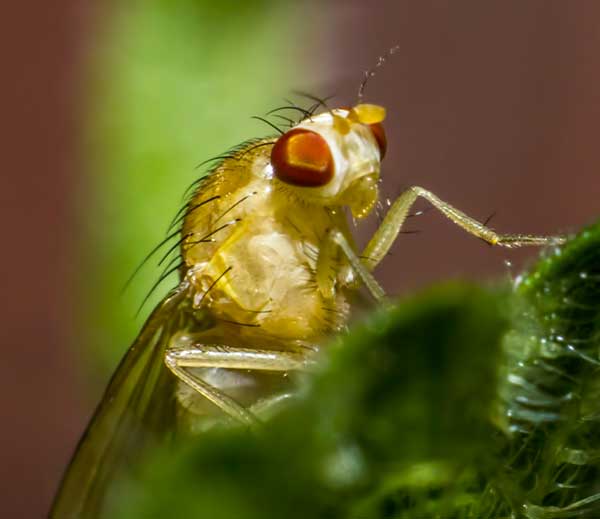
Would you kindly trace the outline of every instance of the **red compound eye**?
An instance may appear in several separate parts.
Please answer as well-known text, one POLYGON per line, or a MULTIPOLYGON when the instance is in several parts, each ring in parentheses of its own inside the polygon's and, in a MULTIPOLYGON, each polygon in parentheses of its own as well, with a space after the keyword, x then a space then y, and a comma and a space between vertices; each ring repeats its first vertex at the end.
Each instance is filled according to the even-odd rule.
POLYGON ((285 183, 303 187, 317 187, 326 185, 333 178, 334 168, 334 161, 328 145, 324 138, 319 134, 309 130, 299 128, 290 130, 278 139, 271 152, 271 161, 276 177, 285 183))
POLYGON ((385 155, 387 147, 387 140, 385 132, 382 123, 374 123, 368 125, 372 131, 379 148, 380 152, 380 157, 382 160, 385 155))

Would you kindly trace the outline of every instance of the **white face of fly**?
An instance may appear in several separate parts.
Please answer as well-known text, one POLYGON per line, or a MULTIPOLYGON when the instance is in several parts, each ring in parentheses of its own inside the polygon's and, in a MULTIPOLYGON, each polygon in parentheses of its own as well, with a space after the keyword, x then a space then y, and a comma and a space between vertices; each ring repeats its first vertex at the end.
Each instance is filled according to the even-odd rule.
POLYGON ((378 199, 377 183, 379 179, 381 159, 385 149, 385 138, 381 124, 383 109, 372 105, 360 105, 352 109, 337 109, 305 119, 281 137, 275 145, 272 154, 272 163, 276 178, 286 183, 295 186, 300 196, 329 205, 348 205, 355 217, 362 217, 369 213, 378 199), (375 109, 380 110, 376 115, 371 112, 375 109), (368 113, 364 116, 365 108, 368 113))
POLYGON ((346 133, 340 130, 334 122, 334 116, 346 118, 348 114, 348 110, 334 110, 333 113, 323 113, 310 119, 303 120, 296 128, 305 128, 321 135, 326 141, 333 156, 334 166, 334 174, 332 180, 327 184, 318 188, 322 197, 335 198, 346 190, 353 183, 364 176, 371 175, 377 180, 379 176, 380 166, 380 151, 372 131, 366 125, 355 122, 348 125, 346 133))

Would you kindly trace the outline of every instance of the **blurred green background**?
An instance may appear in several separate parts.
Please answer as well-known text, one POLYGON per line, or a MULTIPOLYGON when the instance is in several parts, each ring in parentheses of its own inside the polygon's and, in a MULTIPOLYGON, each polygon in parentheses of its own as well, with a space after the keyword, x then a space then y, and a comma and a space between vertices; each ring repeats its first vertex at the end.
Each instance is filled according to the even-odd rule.
POLYGON ((318 73, 318 67, 308 62, 305 47, 302 52, 293 45, 281 45, 282 41, 295 42, 318 27, 307 24, 310 5, 295 5, 267 0, 247 2, 177 1, 152 0, 118 4, 102 28, 97 57, 92 63, 89 77, 90 107, 86 140, 89 176, 82 202, 84 267, 81 271, 80 293, 85 353, 96 380, 104 380, 138 332, 145 318, 167 291, 177 283, 177 275, 173 274, 159 286, 136 317, 136 311, 164 269, 157 265, 165 249, 151 259, 122 293, 125 283, 146 255, 166 236, 169 223, 182 204, 185 189, 205 171, 205 167, 195 168, 198 164, 249 138, 274 133, 263 123, 250 118, 284 103, 283 98, 307 83, 306 76, 318 73))

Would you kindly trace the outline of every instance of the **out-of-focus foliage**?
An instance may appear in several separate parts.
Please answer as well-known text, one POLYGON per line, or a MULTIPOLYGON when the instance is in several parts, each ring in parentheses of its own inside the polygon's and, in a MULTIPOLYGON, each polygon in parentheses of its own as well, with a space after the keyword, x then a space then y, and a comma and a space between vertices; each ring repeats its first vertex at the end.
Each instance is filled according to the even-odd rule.
POLYGON ((213 430, 159 452, 144 464, 141 479, 120 485, 118 495, 113 495, 114 517, 133 518, 166 517, 229 519, 308 518, 526 518, 530 519, 589 518, 600 517, 600 430, 600 405, 598 376, 600 341, 600 224, 587 230, 560 249, 550 250, 531 272, 521 277, 511 293, 486 290, 467 285, 445 285, 376 313, 332 345, 318 372, 308 378, 297 400, 255 434, 239 429, 213 430))
POLYGON ((156 291, 136 320, 136 311, 163 269, 156 267, 160 254, 144 269, 123 296, 121 290, 127 279, 148 252, 164 238, 169 222, 181 205, 183 192, 204 170, 194 169, 197 164, 248 138, 274 133, 266 125, 250 118, 283 103, 282 98, 301 85, 308 68, 296 52, 298 38, 308 30, 308 4, 293 6, 270 0, 235 1, 185 0, 140 0, 131 2, 113 2, 105 20, 94 66, 90 73, 88 103, 92 108, 88 138, 89 169, 93 174, 87 184, 80 208, 85 232, 84 263, 78 266, 81 278, 80 297, 86 301, 81 307, 87 349, 92 352, 94 365, 103 364, 105 373, 111 370, 138 332, 144 317, 176 279, 172 276, 156 291))
POLYGON ((313 517, 378 517, 381 510, 397 507, 395 495, 386 495, 396 485, 419 492, 431 486, 452 485, 457 477, 472 478, 472 466, 488 460, 487 440, 493 429, 486 417, 495 397, 495 381, 503 323, 495 296, 473 287, 444 286, 391 309, 383 309, 348 336, 331 345, 331 355, 301 394, 298 401, 255 435, 242 430, 204 434, 187 447, 164 453, 147 467, 147 483, 124 493, 125 517, 164 517, 171 511, 175 516, 224 518, 313 517))

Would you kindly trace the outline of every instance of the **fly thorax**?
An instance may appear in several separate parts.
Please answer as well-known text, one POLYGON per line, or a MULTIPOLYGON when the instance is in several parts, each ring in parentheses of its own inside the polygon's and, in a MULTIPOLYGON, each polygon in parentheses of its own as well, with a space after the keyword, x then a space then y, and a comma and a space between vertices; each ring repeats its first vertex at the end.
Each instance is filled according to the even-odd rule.
POLYGON ((303 338, 314 331, 314 315, 319 313, 321 301, 317 291, 310 288, 312 273, 300 240, 293 238, 277 218, 247 217, 219 247, 209 262, 194 276, 198 292, 194 301, 209 306, 215 317, 246 325, 260 326, 265 333, 288 338, 303 338))

